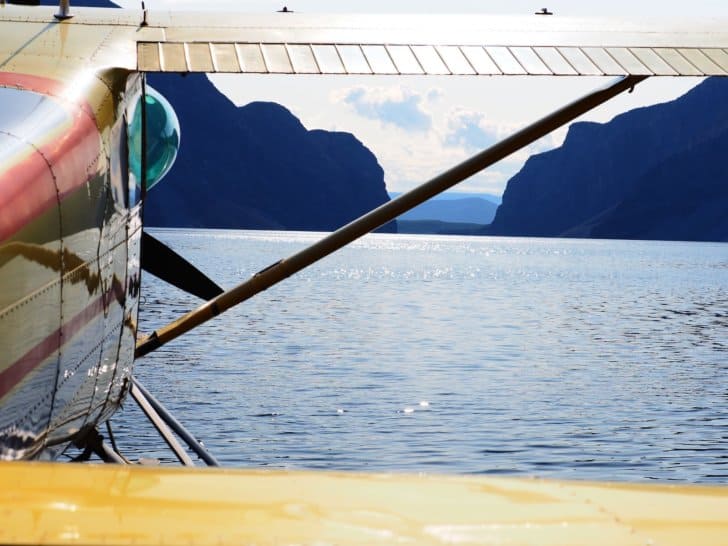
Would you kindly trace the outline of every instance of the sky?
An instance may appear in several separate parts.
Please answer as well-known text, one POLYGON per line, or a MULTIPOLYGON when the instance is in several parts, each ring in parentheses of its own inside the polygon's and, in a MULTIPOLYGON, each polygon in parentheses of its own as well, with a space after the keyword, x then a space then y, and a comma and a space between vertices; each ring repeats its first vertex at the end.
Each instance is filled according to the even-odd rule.
MULTIPOLYGON (((375 154, 384 169, 387 187, 390 192, 407 191, 551 111, 609 81, 603 78, 486 77, 388 76, 360 76, 212 75, 212 82, 239 106, 257 100, 274 101, 284 105, 309 128, 352 132, 375 154)), ((728 17, 728 0, 610 0, 606 1, 578 0, 438 0, 245 0, 145 0, 149 9, 180 9, 273 12, 285 6, 294 11, 312 13, 348 12, 355 13, 494 13, 531 14, 545 6, 557 16, 603 16, 633 18, 676 17, 728 17)), ((632 94, 624 94, 579 119, 604 122, 629 109, 675 99, 703 80, 694 78, 653 78, 641 83, 632 94)), ((520 169, 529 155, 559 146, 566 135, 566 128, 559 130, 457 186, 453 191, 500 195, 510 177, 520 169)), ((137 7, 140 3, 123 0, 124 7, 137 7)))

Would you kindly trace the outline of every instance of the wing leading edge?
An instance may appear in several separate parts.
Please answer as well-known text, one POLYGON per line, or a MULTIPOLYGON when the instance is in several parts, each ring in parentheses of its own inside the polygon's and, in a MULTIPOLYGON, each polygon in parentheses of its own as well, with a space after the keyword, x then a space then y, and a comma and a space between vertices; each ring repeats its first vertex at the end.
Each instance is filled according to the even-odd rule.
POLYGON ((55 36, 63 56, 89 59, 94 65, 132 69, 148 72, 220 72, 245 73, 323 74, 464 75, 545 75, 728 76, 728 19, 688 20, 655 19, 651 20, 580 19, 561 17, 482 15, 373 15, 365 14, 327 15, 290 13, 256 14, 143 12, 123 9, 73 8, 74 18, 58 24, 53 17, 54 9, 7 6, 0 11, 0 27, 9 38, 0 48, 13 60, 18 52, 39 56, 59 54, 48 47, 47 36, 55 36), (42 33, 46 40, 33 39, 42 33))

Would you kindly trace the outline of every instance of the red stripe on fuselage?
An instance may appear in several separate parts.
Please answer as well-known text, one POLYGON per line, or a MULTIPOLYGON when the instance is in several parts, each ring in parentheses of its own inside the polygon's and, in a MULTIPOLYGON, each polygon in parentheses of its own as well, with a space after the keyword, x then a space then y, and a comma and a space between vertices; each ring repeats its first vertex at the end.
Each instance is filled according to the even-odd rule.
POLYGON ((53 332, 14 363, 0 373, 0 399, 8 393, 30 373, 60 348, 63 344, 67 343, 106 308, 110 303, 112 295, 115 297, 116 301, 123 305, 125 294, 124 288, 116 279, 110 288, 60 328, 53 332))
MULTIPOLYGON (((69 116, 70 126, 66 131, 48 141, 44 141, 44 135, 39 136, 41 142, 27 142, 34 148, 33 152, 19 159, 13 164, 0 165, 0 242, 8 238, 55 205, 68 195, 88 182, 98 171, 98 161, 101 149, 101 138, 92 110, 85 100, 73 104, 63 99, 56 102, 69 116)), ((16 74, 0 73, 0 87, 12 87, 20 90, 43 94, 52 97, 62 97, 63 83, 45 78, 16 74)), ((2 131, 12 134, 13 127, 0 127, 2 131)), ((54 126, 47 126, 49 136, 53 132, 54 126)), ((13 135, 21 140, 25 135, 13 135)))
POLYGON ((95 117, 93 111, 88 103, 84 100, 71 102, 68 98, 68 95, 64 93, 69 87, 66 83, 56 80, 40 76, 8 72, 0 72, 0 87, 6 87, 38 93, 56 98, 70 105, 82 108, 91 118, 95 117))
POLYGON ((24 160, 15 165, 0 172, 0 242, 9 237, 37 217, 58 203, 58 197, 53 176, 46 161, 41 154, 34 150, 24 160))

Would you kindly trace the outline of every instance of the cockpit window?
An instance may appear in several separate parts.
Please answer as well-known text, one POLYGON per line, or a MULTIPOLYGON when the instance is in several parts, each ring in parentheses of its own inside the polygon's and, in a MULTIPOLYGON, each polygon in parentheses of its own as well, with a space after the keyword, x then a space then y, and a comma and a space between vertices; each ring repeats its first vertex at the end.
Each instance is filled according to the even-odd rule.
MULTIPOLYGON (((146 177, 148 190, 158 183, 171 168, 176 158, 180 143, 180 129, 177 117, 172 107, 164 97, 151 87, 146 86, 146 116, 147 136, 146 140, 147 152, 146 177)), ((141 181, 141 146, 142 138, 141 101, 135 108, 129 128, 130 169, 137 181, 141 181)))

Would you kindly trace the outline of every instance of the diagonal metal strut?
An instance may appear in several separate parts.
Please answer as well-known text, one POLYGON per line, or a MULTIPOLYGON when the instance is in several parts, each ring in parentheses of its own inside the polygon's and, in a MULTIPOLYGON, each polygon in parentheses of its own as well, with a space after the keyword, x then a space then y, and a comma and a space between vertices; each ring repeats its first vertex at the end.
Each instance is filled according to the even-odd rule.
POLYGON ((163 418, 159 415, 136 383, 132 383, 130 390, 130 394, 134 399, 144 413, 150 420, 165 441, 183 466, 195 466, 193 461, 168 428, 163 418))
POLYGON ((177 441, 169 442, 175 438, 171 433, 172 431, 178 435, 195 454, 209 466, 221 466, 214 456, 206 450, 202 443, 193 436, 137 379, 132 377, 132 395, 139 404, 142 410, 152 422, 173 451, 183 464, 188 465, 187 461, 183 459, 179 452, 185 453, 177 441))
POLYGON ((429 181, 358 218, 301 251, 269 266, 242 283, 218 296, 166 326, 159 329, 138 342, 135 357, 141 357, 251 297, 345 246, 356 239, 394 219, 409 210, 521 149, 542 137, 644 80, 647 76, 627 76, 584 96, 526 127, 429 181))

